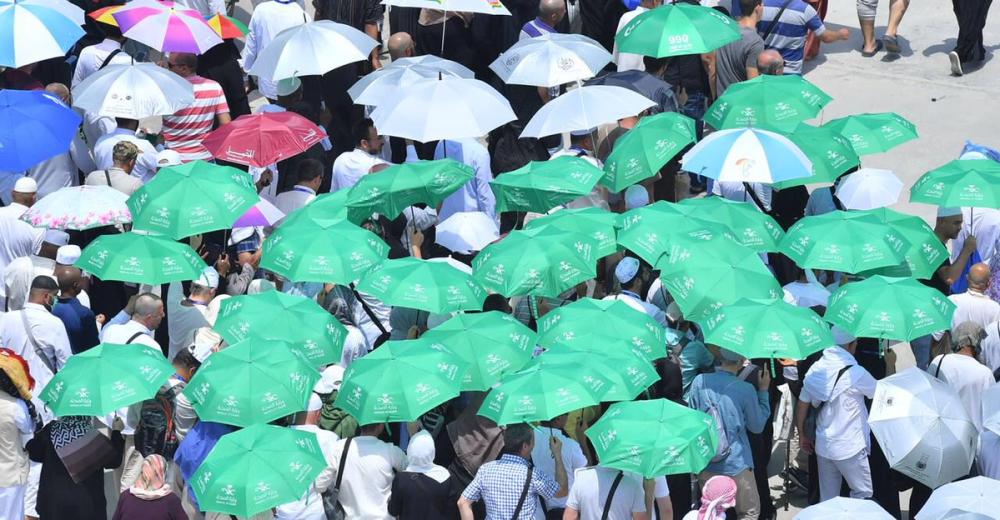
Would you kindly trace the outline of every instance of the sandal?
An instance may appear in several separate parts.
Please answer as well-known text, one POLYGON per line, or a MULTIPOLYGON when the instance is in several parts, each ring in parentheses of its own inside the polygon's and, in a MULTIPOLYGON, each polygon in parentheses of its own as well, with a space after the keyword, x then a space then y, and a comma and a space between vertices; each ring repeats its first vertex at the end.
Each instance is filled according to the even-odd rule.
POLYGON ((893 53, 897 54, 900 53, 901 49, 896 36, 885 35, 883 38, 884 45, 887 52, 893 53))
POLYGON ((882 50, 883 44, 881 40, 877 40, 876 43, 875 49, 869 52, 867 51, 861 51, 862 56, 866 58, 872 57, 882 50))

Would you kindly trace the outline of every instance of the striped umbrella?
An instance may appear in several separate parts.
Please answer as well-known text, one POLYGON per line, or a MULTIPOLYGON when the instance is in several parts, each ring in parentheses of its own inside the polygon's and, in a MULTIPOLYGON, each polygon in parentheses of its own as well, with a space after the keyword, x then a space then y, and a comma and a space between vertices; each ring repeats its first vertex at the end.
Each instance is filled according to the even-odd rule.
POLYGON ((0 0, 0 66, 17 67, 64 55, 84 34, 84 30, 61 10, 53 6, 30 0, 0 0))
POLYGON ((232 39, 241 37, 246 35, 249 31, 248 27, 238 19, 221 14, 217 14, 207 18, 206 22, 219 37, 223 39, 232 39))
POLYGON ((784 136, 768 131, 747 128, 716 131, 692 147, 682 158, 682 166, 685 171, 696 173, 723 182, 757 182, 771 184, 777 182, 812 176, 812 163, 798 147, 784 136))
POLYGON ((178 52, 200 54, 223 41, 206 22, 199 12, 170 1, 136 0, 118 10, 112 14, 124 36, 164 52, 178 52))
POLYGON ((86 15, 97 22, 117 27, 118 23, 112 15, 123 7, 122 5, 114 5, 98 9, 86 15))

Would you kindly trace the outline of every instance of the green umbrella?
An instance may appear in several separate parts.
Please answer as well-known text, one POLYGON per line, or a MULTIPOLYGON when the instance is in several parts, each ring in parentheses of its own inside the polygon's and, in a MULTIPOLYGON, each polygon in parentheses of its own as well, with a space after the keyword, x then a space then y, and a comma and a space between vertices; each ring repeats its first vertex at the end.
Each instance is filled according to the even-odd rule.
POLYGON ((824 269, 848 273, 856 273, 882 267, 898 265, 904 261, 904 256, 910 245, 908 241, 890 225, 882 222, 878 217, 866 212, 833 211, 824 214, 805 217, 790 228, 780 244, 780 250, 802 268, 824 269))
POLYGON ((832 98, 816 86, 798 75, 777 76, 769 75, 761 75, 752 79, 733 84, 714 102, 705 114, 704 122, 717 130, 726 129, 752 127, 781 132, 789 132, 795 129, 799 123, 817 116, 821 110, 832 98))
POLYGON ((465 310, 481 310, 487 293, 470 275, 444 262, 431 261, 410 257, 385 260, 364 275, 358 284, 358 290, 375 297, 387 305, 417 309, 439 314, 465 310))
POLYGON ((864 155, 885 152, 903 143, 918 137, 915 125, 909 121, 895 113, 865 113, 832 120, 822 126, 836 131, 847 138, 858 155, 864 155))
POLYGON ((844 285, 831 295, 824 318, 855 336, 891 340, 908 341, 942 330, 949 330, 955 306, 947 297, 938 291, 910 278, 895 278, 874 276, 865 280, 844 285))
POLYGON ((313 387, 320 377, 313 364, 288 342, 269 339, 251 338, 231 345, 209 356, 202 364, 183 392, 191 401, 200 419, 239 426, 265 423, 306 409, 313 387))
POLYGON ((429 160, 389 166, 383 171, 363 176, 347 195, 347 205, 351 220, 359 223, 377 212, 391 219, 396 217, 406 208, 417 203, 425 203, 430 206, 436 206, 446 198, 474 177, 474 171, 471 167, 451 159, 429 160))
POLYGON ((506 296, 529 295, 555 297, 567 289, 596 276, 595 241, 584 235, 546 227, 514 231, 499 241, 485 247, 473 261, 473 276, 482 286, 506 296))
POLYGON ((260 200, 249 175, 236 168, 212 164, 201 161, 159 169, 153 178, 130 196, 127 205, 132 215, 134 228, 164 234, 178 239, 212 231, 231 228, 234 222, 260 200))
POLYGON ((134 232, 100 236, 86 247, 74 265, 92 274, 100 279, 155 285, 195 279, 203 272, 207 265, 190 246, 165 237, 134 232))
POLYGON ((657 58, 686 55, 708 53, 740 38, 739 26, 732 18, 713 9, 695 4, 678 3, 665 5, 647 11, 637 16, 620 30, 615 37, 620 52, 639 54, 657 58))
POLYGON ((234 343, 250 338, 287 341, 307 359, 318 367, 340 362, 343 345, 348 332, 336 318, 311 299, 282 293, 278 291, 270 291, 257 294, 237 296, 224 300, 220 306, 218 317, 213 327, 229 342, 234 343))
POLYGON ((647 206, 627 211, 619 217, 618 226, 619 230, 617 238, 619 245, 628 249, 650 264, 654 263, 670 248, 671 244, 681 239, 702 237, 703 238, 726 234, 726 230, 721 226, 706 221, 690 218, 685 210, 674 203, 663 201, 658 201, 647 206))
POLYGON ((127 345, 103 343, 92 348, 69 357, 64 367, 55 374, 39 395, 56 416, 101 416, 126 406, 151 398, 174 371, 172 367, 160 351, 140 344, 127 345))
POLYGON ((665 475, 701 472, 716 454, 718 440, 713 418, 706 413, 663 399, 616 403, 611 406, 598 421, 585 432, 596 450, 601 466, 637 473, 647 479, 665 475))
POLYGON ((921 176, 910 189, 910 202, 920 202, 942 206, 976 207, 983 208, 1000 208, 1000 163, 990 160, 954 160, 941 167, 930 171, 921 176))
POLYGON ((478 415, 488 418, 502 426, 507 424, 548 420, 565 413, 600 403, 602 395, 610 381, 601 377, 594 372, 579 376, 585 366, 584 362, 571 364, 550 364, 537 360, 525 368, 506 376, 489 392, 479 410, 478 415))
POLYGON ((815 352, 836 344, 830 332, 830 327, 811 309, 790 304, 780 299, 761 300, 751 299, 741 299, 718 310, 701 322, 706 343, 717 345, 751 358, 778 358, 800 360, 815 352))
POLYGON ((815 183, 833 182, 844 173, 860 165, 860 160, 849 140, 832 129, 825 127, 816 127, 802 123, 794 131, 784 135, 803 152, 812 163, 812 176, 793 179, 774 184, 774 188, 781 189, 796 186, 815 183))
POLYGON ((636 183, 656 175, 662 167, 688 146, 698 140, 693 119, 672 111, 641 118, 639 123, 615 141, 613 149, 604 164, 604 175, 599 182, 613 192, 619 192, 636 183))
POLYGON ((201 510, 245 517, 300 499, 327 465, 315 433, 270 425, 258 424, 222 436, 189 480, 201 510))
POLYGON ((692 240, 676 241, 655 266, 659 270, 663 286, 675 300, 687 319, 699 321, 715 310, 743 298, 778 298, 782 296, 781 288, 761 259, 758 253, 725 237, 715 237, 708 240, 692 240))
POLYGON ((261 266, 295 282, 335 283, 345 285, 356 280, 387 256, 389 248, 376 234, 346 221, 325 222, 321 224, 299 221, 292 225, 281 225, 264 241, 261 266))
POLYGON ((595 257, 602 258, 617 251, 616 232, 615 225, 618 215, 598 207, 587 207, 574 209, 563 209, 551 214, 531 220, 524 229, 531 229, 548 226, 565 231, 574 232, 589 236, 597 242, 595 257))
POLYGON ((422 338, 416 340, 388 341, 362 358, 355 360, 346 371, 335 404, 355 418, 362 425, 375 423, 415 421, 426 412, 458 395, 466 371, 468 367, 461 357, 428 340, 422 338))
POLYGON ((330 193, 319 195, 309 203, 286 216, 280 223, 281 227, 297 225, 302 222, 314 225, 329 225, 348 219, 347 198, 349 191, 345 189, 330 193))
POLYGON ((555 207, 591 193, 594 186, 603 174, 602 170, 582 158, 571 156, 563 156, 547 161, 532 161, 523 167, 499 175, 490 184, 496 198, 496 208, 498 212, 511 211, 531 211, 543 213, 555 207))
POLYGON ((619 300, 598 300, 590 298, 584 298, 553 310, 538 320, 538 344, 549 348, 558 343, 572 346, 599 343, 610 352, 633 352, 650 362, 666 356, 666 339, 663 327, 645 313, 637 310, 619 300))
POLYGON ((922 218, 898 212, 887 208, 866 211, 884 223, 888 224, 910 244, 904 252, 904 262, 895 266, 884 267, 862 274, 880 274, 884 276, 901 277, 914 277, 920 279, 929 279, 949 256, 948 251, 929 225, 922 218))
POLYGON ((462 390, 486 391, 504 375, 520 369, 531 359, 535 343, 536 333, 508 314, 497 311, 490 311, 481 313, 459 314, 422 335, 420 339, 440 344, 460 358, 470 366, 461 384, 462 390))
POLYGON ((675 207, 679 210, 687 212, 690 217, 724 226, 735 237, 736 241, 758 252, 774 252, 778 250, 778 245, 785 232, 772 217, 758 210, 752 203, 732 201, 722 197, 687 198, 675 207))
POLYGON ((629 401, 637 397, 660 378, 652 363, 632 352, 620 351, 607 351, 599 346, 592 344, 586 347, 578 346, 551 349, 535 359, 533 363, 543 362, 549 365, 571 365, 576 367, 582 377, 601 378, 607 379, 609 383, 602 391, 600 396, 601 402, 629 401))

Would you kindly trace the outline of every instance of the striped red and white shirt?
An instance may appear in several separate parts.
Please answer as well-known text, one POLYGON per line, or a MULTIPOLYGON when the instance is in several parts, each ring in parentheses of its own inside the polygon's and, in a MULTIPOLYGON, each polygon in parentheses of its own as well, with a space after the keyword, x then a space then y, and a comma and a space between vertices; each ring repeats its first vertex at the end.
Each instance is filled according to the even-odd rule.
POLYGON ((208 160, 213 157, 202 144, 203 139, 212 131, 216 115, 230 112, 220 85, 215 81, 195 75, 185 78, 193 85, 195 101, 193 105, 180 110, 172 115, 163 117, 162 133, 166 147, 178 152, 183 162, 198 160, 208 160))

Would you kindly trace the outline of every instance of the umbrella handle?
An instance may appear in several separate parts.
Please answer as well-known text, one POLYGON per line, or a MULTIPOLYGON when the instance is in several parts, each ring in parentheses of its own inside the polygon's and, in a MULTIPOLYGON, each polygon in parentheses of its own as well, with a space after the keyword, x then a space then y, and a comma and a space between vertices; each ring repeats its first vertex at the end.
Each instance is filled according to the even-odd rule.
POLYGON ((447 10, 444 10, 442 26, 441 46, 440 51, 441 57, 444 58, 445 37, 445 33, 447 24, 447 10))

